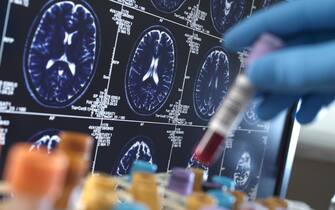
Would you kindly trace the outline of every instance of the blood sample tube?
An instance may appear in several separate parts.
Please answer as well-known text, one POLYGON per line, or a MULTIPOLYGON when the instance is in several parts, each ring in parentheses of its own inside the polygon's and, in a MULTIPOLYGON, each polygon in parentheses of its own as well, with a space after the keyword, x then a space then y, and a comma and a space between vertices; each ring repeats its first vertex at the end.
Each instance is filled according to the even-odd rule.
POLYGON ((63 154, 56 152, 49 156, 46 150, 41 149, 39 150, 28 151, 31 145, 25 144, 18 144, 13 147, 10 152, 6 163, 5 174, 6 179, 14 196, 8 203, 5 208, 9 210, 52 210, 56 198, 60 195, 68 162, 66 158, 63 154))
POLYGON ((182 195, 186 196, 192 193, 193 189, 194 182, 195 176, 193 172, 191 170, 182 168, 174 168, 172 171, 167 188, 172 191, 176 192, 182 195))
POLYGON ((220 207, 226 208, 228 209, 232 209, 233 206, 235 201, 235 197, 228 193, 220 190, 212 190, 208 192, 208 196, 209 195, 215 199, 220 207))
POLYGON ((191 168, 192 171, 195 175, 194 183, 193 187, 193 191, 196 192, 200 192, 202 188, 202 184, 204 179, 204 170, 197 168, 191 168))
POLYGON ((89 176, 85 182, 82 194, 81 201, 81 208, 79 209, 86 210, 110 210, 113 206, 117 204, 119 200, 116 193, 116 189, 117 183, 111 176, 103 174, 94 174, 89 176))
POLYGON ((133 175, 132 181, 131 192, 135 201, 145 204, 151 210, 160 210, 161 208, 158 192, 156 178, 154 174, 143 172, 138 172, 133 175))
POLYGON ((157 165, 155 164, 150 163, 146 161, 140 160, 136 160, 138 161, 134 161, 134 163, 132 165, 130 173, 130 182, 133 175, 134 174, 138 172, 140 172, 155 173, 157 170, 157 165))
POLYGON ((215 176, 212 178, 212 182, 218 184, 220 184, 222 186, 223 190, 228 191, 234 191, 235 189, 235 184, 234 180, 228 177, 220 176, 215 176))
MULTIPOLYGON (((208 129, 194 151, 194 158, 200 162, 208 165, 215 161, 217 156, 221 153, 224 147, 225 138, 234 127, 239 124, 242 114, 255 93, 255 88, 246 75, 240 74, 236 79, 234 84, 224 99, 222 104, 210 121, 208 129)), ((284 46, 283 42, 278 38, 270 34, 263 34, 254 45, 247 60, 247 66, 251 64, 256 59, 263 56, 268 53, 276 50, 284 46)))
POLYGON ((58 147, 58 150, 64 153, 68 159, 69 165, 65 179, 65 183, 62 192, 61 197, 57 201, 55 205, 55 209, 59 210, 72 209, 74 205, 71 201, 71 197, 75 189, 80 183, 83 177, 87 171, 89 165, 93 140, 91 136, 84 134, 73 132, 62 132, 60 136, 61 140, 58 147))

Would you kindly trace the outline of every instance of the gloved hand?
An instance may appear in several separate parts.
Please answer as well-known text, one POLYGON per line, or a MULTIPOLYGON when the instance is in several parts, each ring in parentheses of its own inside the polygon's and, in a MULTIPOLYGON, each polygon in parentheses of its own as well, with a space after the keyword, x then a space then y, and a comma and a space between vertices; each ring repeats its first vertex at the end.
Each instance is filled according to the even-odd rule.
POLYGON ((260 118, 266 120, 271 118, 300 99, 302 99, 301 107, 296 116, 298 121, 302 123, 307 123, 312 121, 323 106, 327 105, 334 100, 335 92, 335 0, 297 0, 287 3, 283 3, 258 13, 229 30, 224 36, 225 46, 228 50, 237 51, 251 45, 262 33, 267 32, 279 37, 288 45, 285 48, 269 54, 255 61, 247 70, 247 74, 256 87, 260 90, 262 100, 256 111, 260 118))

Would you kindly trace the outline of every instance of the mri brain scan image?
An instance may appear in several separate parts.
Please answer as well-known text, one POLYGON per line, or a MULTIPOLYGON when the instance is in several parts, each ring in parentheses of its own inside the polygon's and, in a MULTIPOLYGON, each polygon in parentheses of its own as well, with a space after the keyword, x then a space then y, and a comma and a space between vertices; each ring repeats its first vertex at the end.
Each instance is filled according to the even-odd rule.
POLYGON ((264 141, 264 136, 261 134, 255 134, 251 135, 245 134, 239 134, 235 133, 237 136, 234 137, 231 147, 225 149, 223 162, 222 163, 222 168, 221 175, 231 177, 234 181, 236 185, 236 189, 247 193, 251 197, 255 197, 254 193, 257 188, 260 179, 260 175, 262 171, 266 145, 266 141, 264 141))
POLYGON ((52 108, 64 108, 69 106, 78 100, 84 93, 88 87, 95 73, 96 66, 99 48, 99 35, 97 18, 94 13, 87 4, 83 1, 77 4, 71 1, 56 1, 46 5, 35 20, 27 37, 26 46, 24 54, 24 74, 26 85, 31 96, 42 106, 52 108))
POLYGON ((237 163, 235 171, 233 176, 236 186, 240 189, 245 187, 248 182, 251 172, 251 157, 250 153, 246 152, 244 152, 239 159, 237 163))
POLYGON ((41 148, 46 148, 49 154, 56 148, 60 141, 60 137, 59 136, 60 130, 54 129, 50 129, 46 130, 39 132, 29 139, 29 142, 32 143, 31 148, 30 146, 30 151, 34 150, 38 150, 41 148))
POLYGON ((171 13, 177 11, 182 5, 186 0, 151 0, 152 4, 156 7, 155 8, 161 12, 166 13, 171 13))
POLYGON ((149 137, 145 136, 137 136, 132 139, 123 147, 119 156, 119 159, 113 170, 112 174, 115 175, 122 176, 128 174, 129 174, 132 165, 134 161, 138 160, 142 160, 150 163, 154 163, 153 152, 152 140, 149 137))
POLYGON ((201 119, 207 121, 213 116, 217 108, 228 91, 229 85, 230 74, 229 73, 229 64, 228 57, 224 50, 220 47, 216 47, 209 51, 201 67, 195 82, 193 97, 194 105, 197 116, 201 119))
POLYGON ((243 16, 246 5, 246 0, 211 0, 211 15, 214 26, 218 33, 223 33, 229 28, 238 22, 242 17, 243 16))
POLYGON ((169 95, 173 85, 176 67, 176 51, 174 38, 169 30, 162 26, 155 26, 146 30, 139 39, 134 48, 128 63, 127 71, 125 81, 125 87, 127 99, 130 107, 136 114, 144 116, 149 116, 155 113, 163 106, 169 95))
POLYGON ((256 112, 256 108, 257 104, 256 102, 252 102, 246 110, 244 115, 244 119, 248 124, 253 125, 259 122, 259 119, 256 112))

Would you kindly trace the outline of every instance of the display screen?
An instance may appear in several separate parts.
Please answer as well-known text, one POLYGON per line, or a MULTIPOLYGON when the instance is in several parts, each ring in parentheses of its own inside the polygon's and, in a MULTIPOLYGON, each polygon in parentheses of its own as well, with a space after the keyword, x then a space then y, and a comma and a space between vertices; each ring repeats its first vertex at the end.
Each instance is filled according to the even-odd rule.
POLYGON ((1 6, 0 87, 0 142, 3 146, 0 160, 2 172, 8 149, 17 142, 32 142, 32 150, 46 147, 51 154, 60 141, 59 132, 65 130, 84 132, 93 136, 95 141, 91 167, 92 172, 104 172, 120 176, 129 173, 131 164, 138 159, 145 160, 158 165, 159 172, 166 172, 177 166, 186 167, 201 167, 206 170, 208 177, 215 174, 233 177, 238 189, 245 191, 251 198, 267 196, 274 194, 277 177, 281 171, 278 167, 279 155, 286 117, 282 116, 272 122, 261 122, 255 112, 256 101, 252 103, 244 115, 242 122, 226 142, 226 146, 217 163, 209 168, 196 162, 192 156, 193 149, 204 133, 209 120, 214 114, 235 78, 245 68, 244 59, 247 55, 247 51, 242 51, 235 54, 229 53, 223 46, 224 32, 242 19, 247 17, 257 10, 270 4, 268 0, 100 0, 15 0, 6 1, 2 0, 1 6))

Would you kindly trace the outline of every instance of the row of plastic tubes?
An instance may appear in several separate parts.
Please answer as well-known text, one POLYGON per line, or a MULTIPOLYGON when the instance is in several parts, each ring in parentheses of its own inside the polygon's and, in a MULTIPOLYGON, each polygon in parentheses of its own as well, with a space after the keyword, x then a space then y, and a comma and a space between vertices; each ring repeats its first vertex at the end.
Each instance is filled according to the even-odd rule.
POLYGON ((89 135, 71 132, 64 132, 60 134, 61 140, 57 149, 51 155, 44 149, 29 151, 30 145, 24 144, 19 144, 12 147, 7 158, 4 174, 6 181, 0 185, 0 191, 3 196, 0 210, 97 210, 158 210, 162 209, 171 210, 223 210, 227 209, 240 210, 307 210, 311 208, 303 204, 284 200, 277 198, 272 198, 251 202, 243 192, 235 191, 234 181, 226 177, 214 176, 211 183, 204 181, 204 170, 192 168, 174 168, 171 173, 155 174, 158 166, 142 161, 135 161, 132 166, 130 176, 114 177, 104 174, 91 174, 85 178, 90 161, 93 140, 89 135))

